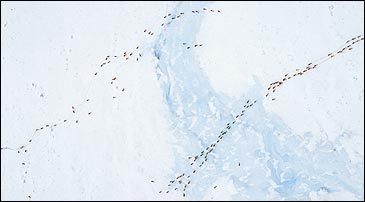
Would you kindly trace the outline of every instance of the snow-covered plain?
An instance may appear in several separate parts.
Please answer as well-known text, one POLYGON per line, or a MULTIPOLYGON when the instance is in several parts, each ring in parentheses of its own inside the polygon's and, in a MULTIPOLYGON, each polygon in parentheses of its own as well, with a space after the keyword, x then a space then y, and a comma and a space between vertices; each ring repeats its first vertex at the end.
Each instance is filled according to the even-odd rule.
POLYGON ((325 56, 353 37, 364 34, 364 2, 126 2, 1 2, 1 147, 16 148, 33 141, 20 151, 1 149, 1 200, 8 200, 364 200, 364 40, 354 45, 353 49, 337 56, 302 76, 289 81, 279 88, 273 97, 265 97, 266 88, 270 83, 279 79, 286 73, 301 69, 314 60, 325 56), (232 127, 216 147, 203 166, 193 165, 188 157, 196 155, 216 141, 221 131, 242 109, 248 99, 258 101, 232 127), (166 185, 182 173, 186 174, 182 184, 166 185), (100 69, 107 55, 119 57, 100 69), (123 56, 124 51, 134 52, 128 61, 123 56), (187 180, 191 182, 186 188, 184 198, 182 189, 187 180), (35 133, 35 128, 45 127, 35 133), (169 13, 173 15, 162 18, 169 13))

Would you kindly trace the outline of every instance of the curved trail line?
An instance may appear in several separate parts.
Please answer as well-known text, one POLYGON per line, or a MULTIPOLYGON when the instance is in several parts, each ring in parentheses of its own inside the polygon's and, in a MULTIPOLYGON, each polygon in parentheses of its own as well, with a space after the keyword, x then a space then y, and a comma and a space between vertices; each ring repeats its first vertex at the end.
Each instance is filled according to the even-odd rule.
POLYGON ((302 70, 298 69, 293 73, 288 73, 284 75, 282 79, 276 81, 271 83, 270 84, 267 89, 267 92, 265 96, 267 97, 271 94, 275 93, 276 89, 283 84, 291 79, 304 75, 307 72, 314 69, 320 67, 318 66, 332 59, 336 56, 352 50, 357 43, 364 40, 364 36, 362 35, 358 35, 358 36, 346 41, 346 42, 337 49, 327 54, 327 56, 322 57, 311 62, 307 64, 307 66, 301 69, 302 70))
MULTIPOLYGON (((118 55, 107 55, 103 61, 94 73, 92 78, 89 82, 87 86, 90 86, 86 91, 86 95, 83 101, 73 106, 71 106, 72 110, 72 114, 68 115, 67 117, 63 117, 60 121, 49 123, 35 129, 33 133, 27 141, 19 146, 15 147, 11 147, 7 146, 1 147, 1 151, 6 150, 16 151, 19 153, 23 150, 27 153, 27 147, 35 140, 37 133, 49 128, 53 131, 54 128, 66 123, 76 114, 78 109, 86 103, 87 103, 91 100, 88 97, 90 88, 92 83, 94 83, 95 77, 100 74, 104 70, 106 66, 110 65, 117 61, 123 60, 127 61, 134 60, 138 62, 142 56, 141 46, 137 45, 135 49, 127 51, 123 51, 118 55)), ((202 8, 199 13, 199 10, 193 10, 191 12, 181 12, 177 14, 172 15, 171 12, 163 17, 164 21, 163 26, 167 26, 184 15, 185 13, 194 14, 204 13, 207 12, 213 13, 216 11, 213 9, 202 8)), ((152 36, 155 33, 146 29, 143 32, 152 36)), ((73 119, 74 123, 77 124, 79 123, 79 119, 73 119)), ((116 78, 116 76, 109 81, 113 84, 116 78)), ((194 47, 199 47, 204 44, 198 44, 194 47)), ((216 13, 222 13, 219 9, 216 13)), ((113 100, 117 96, 112 96, 113 100)), ((91 115, 91 112, 88 112, 88 115, 91 115)), ((120 91, 124 92, 124 88, 120 91)))
MULTIPOLYGON (((171 180, 167 187, 166 191, 160 190, 159 193, 169 193, 173 187, 172 185, 176 184, 173 190, 182 190, 182 196, 186 198, 186 190, 188 186, 191 186, 191 178, 203 165, 208 159, 208 155, 212 153, 218 144, 223 138, 235 123, 239 124, 240 117, 244 115, 248 108, 252 107, 256 102, 256 100, 250 104, 248 99, 240 114, 235 115, 234 121, 227 123, 226 127, 221 131, 216 141, 208 146, 198 154, 188 157, 191 161, 190 165, 194 166, 203 155, 204 157, 200 162, 198 168, 195 167, 191 174, 185 173, 179 174, 176 178, 171 180), (180 188, 183 187, 183 189, 180 188)), ((350 51, 354 48, 353 44, 354 45, 364 40, 364 35, 359 35, 356 37, 352 38, 342 45, 339 48, 323 57, 315 60, 311 62, 302 70, 297 69, 295 73, 289 73, 285 74, 282 80, 271 82, 267 90, 268 92, 265 96, 268 100, 268 96, 270 93, 270 89, 273 94, 277 88, 277 87, 281 86, 284 82, 294 78, 302 75, 308 71, 317 68, 322 64, 340 54, 350 51)), ((272 101, 276 100, 276 98, 271 98, 270 100, 272 101)))

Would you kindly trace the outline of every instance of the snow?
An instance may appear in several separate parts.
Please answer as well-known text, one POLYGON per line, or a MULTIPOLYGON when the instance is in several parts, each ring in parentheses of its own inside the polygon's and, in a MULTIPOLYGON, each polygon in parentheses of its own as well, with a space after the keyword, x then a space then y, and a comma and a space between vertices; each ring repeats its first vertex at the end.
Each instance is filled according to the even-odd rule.
POLYGON ((31 143, 19 153, 6 149, 1 149, 1 200, 321 200, 364 200, 364 41, 355 44, 352 50, 339 55, 303 75, 284 83, 272 96, 265 97, 267 86, 289 72, 304 68, 308 63, 325 56, 353 37, 364 34, 364 4, 359 2, 129 2, 1 2, 1 147, 17 148, 32 139, 31 143), (193 166, 187 157, 197 155, 216 140, 229 121, 231 128, 209 156, 209 160, 199 168, 200 159, 193 166), (183 173, 183 184, 167 187, 167 183, 183 173), (244 112, 244 116, 236 117, 248 100, 258 102, 244 112), (111 56, 112 63, 99 67, 107 55, 111 56), (126 61, 122 56, 125 51, 134 53, 126 61), (189 180, 189 184, 183 197, 183 185, 189 180), (46 124, 52 125, 40 131, 33 132, 46 124), (181 17, 171 20, 172 16, 182 12, 181 17))

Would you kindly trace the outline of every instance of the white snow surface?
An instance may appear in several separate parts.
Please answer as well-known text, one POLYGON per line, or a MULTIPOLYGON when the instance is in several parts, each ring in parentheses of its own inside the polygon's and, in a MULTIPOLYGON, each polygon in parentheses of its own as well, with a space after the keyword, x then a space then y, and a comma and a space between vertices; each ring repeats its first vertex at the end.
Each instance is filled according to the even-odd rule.
POLYGON ((364 2, 219 2, 1 2, 1 147, 15 148, 27 144, 20 152, 9 149, 1 149, 1 200, 360 200, 364 201, 364 41, 355 44, 353 50, 338 55, 303 75, 285 83, 269 98, 265 97, 266 88, 272 82, 280 79, 284 74, 303 68, 310 62, 327 55, 353 37, 364 34, 364 2), (219 143, 203 166, 191 165, 188 157, 197 155, 216 140, 229 121, 233 126, 219 143), (240 112, 248 99, 258 101, 234 125, 235 115, 240 112), (118 56, 110 64, 100 67, 107 55, 118 56), (176 177, 183 174, 185 181, 178 186, 176 177), (188 175, 192 175, 185 191, 181 191, 188 175), (134 53, 127 61, 122 56, 125 51, 134 53), (174 186, 167 186, 170 180, 175 180, 174 186), (169 13, 173 15, 162 18, 169 13))

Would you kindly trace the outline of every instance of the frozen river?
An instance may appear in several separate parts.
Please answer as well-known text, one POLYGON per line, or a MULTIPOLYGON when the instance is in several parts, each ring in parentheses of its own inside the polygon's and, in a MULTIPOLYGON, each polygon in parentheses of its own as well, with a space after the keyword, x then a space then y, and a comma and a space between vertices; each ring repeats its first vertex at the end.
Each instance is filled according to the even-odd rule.
POLYGON ((1 196, 2 200, 251 200, 364 200, 364 49, 364 4, 360 2, 279 2, 158 2, 154 3, 128 2, 85 2, 67 3, 1 2, 1 25, 2 49, 1 67, 1 196), (274 91, 272 82, 282 82, 274 91))

